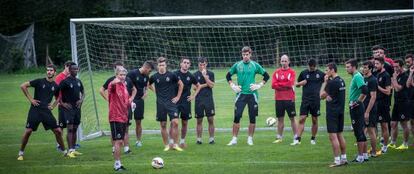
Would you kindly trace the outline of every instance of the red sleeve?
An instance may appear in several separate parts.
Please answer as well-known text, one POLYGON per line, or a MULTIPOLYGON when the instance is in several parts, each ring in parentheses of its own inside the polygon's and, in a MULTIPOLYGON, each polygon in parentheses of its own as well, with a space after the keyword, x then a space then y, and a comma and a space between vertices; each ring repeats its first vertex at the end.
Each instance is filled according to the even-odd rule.
POLYGON ((272 83, 272 88, 278 90, 286 90, 291 89, 294 84, 296 78, 295 75, 295 71, 291 70, 289 72, 291 75, 290 79, 287 81, 282 82, 280 81, 276 81, 278 80, 276 78, 274 73, 272 83))
POLYGON ((277 89, 278 85, 278 83, 276 77, 277 70, 273 73, 272 78, 272 89, 277 89))

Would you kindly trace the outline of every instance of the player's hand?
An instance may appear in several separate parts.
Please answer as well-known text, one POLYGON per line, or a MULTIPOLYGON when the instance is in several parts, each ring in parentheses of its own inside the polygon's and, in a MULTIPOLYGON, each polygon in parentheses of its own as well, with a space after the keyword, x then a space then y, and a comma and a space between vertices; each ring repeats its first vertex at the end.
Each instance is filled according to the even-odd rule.
POLYGON ((187 97, 187 101, 189 101, 189 102, 193 100, 194 100, 195 97, 190 95, 190 96, 187 97))
POLYGON ((412 65, 409 70, 412 74, 414 71, 414 65, 412 65))
POLYGON ((238 86, 233 83, 230 84, 230 85, 233 91, 237 93, 241 92, 241 86, 238 86))
POLYGON ((261 82, 257 84, 250 84, 250 91, 254 91, 259 89, 264 85, 263 82, 261 82))
POLYGON ((400 75, 396 72, 394 72, 392 77, 395 79, 397 79, 398 75, 400 75))
POLYGON ((141 99, 145 99, 148 95, 147 91, 146 93, 145 91, 143 95, 141 98, 141 99))
POLYGON ((365 112, 364 115, 364 119, 367 126, 369 123, 369 113, 365 112))
POLYGON ((49 110, 53 110, 55 108, 50 104, 48 104, 48 108, 49 110))
POLYGON ((80 109, 82 105, 83 101, 84 100, 78 100, 76 103, 76 107, 80 109))
POLYGON ((63 107, 67 109, 72 109, 72 105, 68 103, 61 103, 62 107, 63 107))
POLYGON ((324 76, 324 80, 326 83, 329 79, 329 76, 327 75, 324 76))
POLYGON ((328 95, 326 98, 326 101, 330 102, 331 100, 332 102, 332 98, 328 95))
POLYGON ((203 68, 201 72, 203 76, 206 76, 207 74, 207 72, 205 68, 203 68))
POLYGON ((131 109, 133 113, 136 108, 136 104, 133 102, 131 102, 131 109))
POLYGON ((133 98, 132 97, 128 99, 129 103, 132 103, 133 102, 133 98))
POLYGON ((39 100, 33 99, 30 101, 33 106, 39 106, 41 102, 39 100))
POLYGON ((171 101, 175 104, 178 102, 179 98, 177 95, 176 97, 174 97, 171 101))

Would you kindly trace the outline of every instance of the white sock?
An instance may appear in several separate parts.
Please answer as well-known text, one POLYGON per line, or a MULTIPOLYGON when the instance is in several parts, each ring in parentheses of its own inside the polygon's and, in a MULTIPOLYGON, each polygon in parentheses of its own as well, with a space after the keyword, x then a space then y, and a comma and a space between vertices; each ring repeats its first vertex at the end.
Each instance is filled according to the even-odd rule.
POLYGON ((338 155, 337 157, 334 157, 334 160, 335 164, 340 164, 341 159, 338 155))
POLYGON ((293 138, 295 140, 296 140, 298 136, 295 134, 293 138))
POLYGON ((62 152, 63 154, 67 154, 67 150, 63 150, 62 152))
POLYGON ((408 146, 408 142, 403 142, 404 147, 405 146, 408 146))
POLYGON ((252 136, 248 136, 248 140, 251 140, 252 142, 253 138, 252 136))
POLYGON ((69 149, 69 152, 71 152, 75 151, 75 149, 71 149, 73 148, 69 149))
POLYGON ((174 144, 174 140, 173 139, 169 139, 169 144, 174 144))
POLYGON ((369 159, 368 153, 363 153, 364 160, 365 159, 369 159))
POLYGON ((119 168, 121 165, 121 161, 119 160, 115 160, 114 167, 115 168, 119 168))
POLYGON ((124 152, 130 151, 129 150, 129 146, 124 146, 124 152))
POLYGON ((390 144, 395 145, 396 143, 393 139, 390 144))
POLYGON ((347 160, 347 158, 346 154, 341 154, 340 158, 342 159, 340 160, 347 160))
POLYGON ((364 156, 362 155, 358 155, 357 159, 359 162, 364 161, 364 156))
POLYGON ((209 139, 209 143, 210 142, 214 141, 214 137, 210 137, 209 139))
POLYGON ((180 144, 185 144, 185 139, 180 139, 180 144))
POLYGON ((22 151, 20 150, 18 154, 20 155, 18 156, 23 156, 24 155, 24 151, 22 151))
POLYGON ((282 139, 284 137, 281 135, 277 134, 276 137, 278 139, 282 139))
POLYGON ((137 144, 141 143, 141 141, 137 140, 136 143, 137 144))
POLYGON ((196 138, 198 139, 196 140, 201 142, 202 140, 202 138, 196 138))
MULTIPOLYGON (((112 152, 116 151, 115 150, 115 147, 113 145, 112 147, 112 152)), ((70 151, 70 150, 69 149, 69 151, 70 151)))

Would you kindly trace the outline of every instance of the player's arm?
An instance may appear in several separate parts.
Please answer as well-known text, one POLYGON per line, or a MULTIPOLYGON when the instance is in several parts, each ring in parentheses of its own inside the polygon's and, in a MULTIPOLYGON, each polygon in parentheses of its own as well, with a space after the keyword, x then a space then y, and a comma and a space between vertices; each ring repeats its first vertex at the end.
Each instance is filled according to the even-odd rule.
POLYGON ((391 93, 391 86, 387 86, 384 88, 383 88, 380 86, 378 86, 378 90, 386 95, 390 95, 391 93))
POLYGON ((193 86, 195 87, 195 91, 193 95, 188 96, 187 101, 192 101, 194 98, 195 100, 195 98, 198 94, 201 89, 201 86, 198 82, 194 85, 193 86))
POLYGON ((365 84, 361 86, 360 85, 361 93, 358 98, 359 103, 360 102, 363 102, 365 100, 366 96, 369 92, 368 93, 368 88, 365 84))
POLYGON ((108 101, 108 95, 105 88, 103 87, 101 87, 99 91, 100 95, 107 101, 108 101))
POLYGON ((80 89, 81 97, 76 103, 76 107, 80 109, 82 105, 85 98, 84 88, 82 82, 80 81, 81 86, 80 89))
POLYGON ((241 92, 241 86, 239 86, 233 83, 231 76, 234 74, 230 72, 232 71, 229 71, 226 76, 226 79, 233 91, 237 93, 241 92))
POLYGON ((178 91, 176 97, 175 96, 172 100, 173 103, 177 103, 179 100, 182 94, 184 84, 183 83, 180 79, 177 78, 178 82, 177 80, 178 87, 178 91))
POLYGON ((32 105, 37 106, 40 104, 40 101, 38 100, 33 99, 33 98, 30 93, 29 94, 28 87, 32 86, 30 84, 30 82, 25 82, 21 84, 20 87, 25 96, 29 101, 32 105))
POLYGON ((326 74, 324 77, 324 82, 322 84, 320 91, 320 98, 322 99, 326 99, 328 95, 328 93, 326 91, 327 81, 328 83, 329 78, 326 74))
POLYGON ((306 85, 307 81, 304 77, 303 79, 304 73, 303 71, 302 71, 298 78, 296 85, 296 87, 300 87, 306 85))
POLYGON ((137 93, 137 90, 134 85, 132 88, 132 93, 130 97, 129 98, 129 103, 131 103, 135 97, 137 93))
POLYGON ((395 90, 396 92, 400 91, 403 87, 402 85, 398 84, 397 78, 398 74, 399 73, 394 72, 393 77, 391 79, 392 86, 395 90))
POLYGON ((295 74, 293 71, 291 74, 292 78, 288 79, 288 81, 283 82, 278 80, 275 75, 273 78, 274 80, 272 83, 272 88, 278 90, 288 90, 292 89, 293 84, 294 85, 295 78, 295 74))
MULTIPOLYGON (((214 81, 214 75, 213 73, 211 78, 212 78, 211 80, 210 78, 207 74, 203 74, 204 80, 205 78, 206 83, 202 85, 206 85, 205 87, 209 86, 207 87, 213 88, 215 84, 214 81)), ((201 89, 204 88, 204 87, 199 88, 201 89)))
POLYGON ((148 93, 147 89, 149 89, 149 85, 150 87, 149 82, 147 82, 146 86, 144 88, 143 93, 143 97, 142 95, 141 99, 145 99, 148 95, 148 93))
POLYGON ((406 85, 407 88, 414 87, 413 79, 414 69, 414 65, 412 65, 409 70, 409 76, 407 80, 406 85))

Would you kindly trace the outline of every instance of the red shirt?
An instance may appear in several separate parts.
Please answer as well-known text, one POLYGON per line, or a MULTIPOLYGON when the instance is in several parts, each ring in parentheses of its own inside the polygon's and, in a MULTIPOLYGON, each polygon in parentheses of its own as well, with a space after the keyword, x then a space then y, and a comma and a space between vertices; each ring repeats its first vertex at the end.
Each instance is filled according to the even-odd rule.
POLYGON ((126 85, 125 83, 119 83, 115 84, 111 84, 108 86, 108 90, 109 110, 109 122, 118 122, 125 123, 128 121, 128 117, 129 101, 129 96, 126 85))
POLYGON ((384 57, 384 61, 389 63, 391 66, 392 68, 393 66, 394 61, 392 59, 385 56, 384 57))
MULTIPOLYGON (((69 74, 66 75, 64 72, 62 72, 58 74, 55 78, 55 82, 58 86, 60 83, 60 82, 67 78, 67 77, 71 75, 69 74)), ((59 90, 59 95, 55 98, 57 99, 60 95, 61 97, 61 92, 59 90)))
POLYGON ((280 68, 273 73, 272 78, 272 87, 275 91, 275 100, 289 100, 294 101, 295 99, 294 85, 295 81, 295 71, 290 68, 286 69, 280 68))

